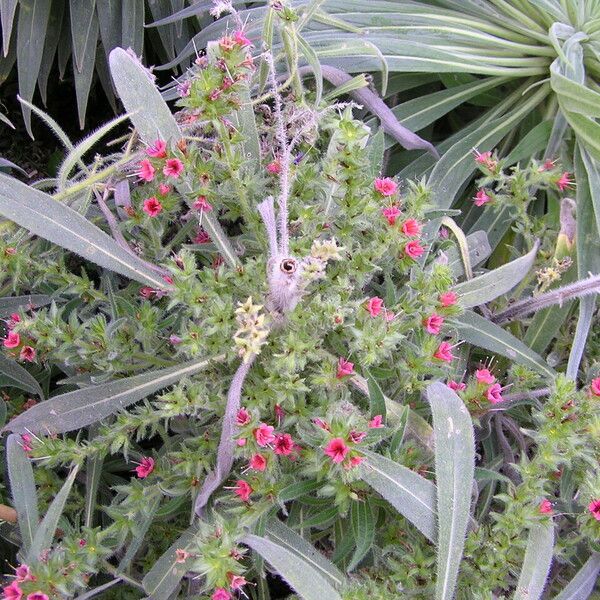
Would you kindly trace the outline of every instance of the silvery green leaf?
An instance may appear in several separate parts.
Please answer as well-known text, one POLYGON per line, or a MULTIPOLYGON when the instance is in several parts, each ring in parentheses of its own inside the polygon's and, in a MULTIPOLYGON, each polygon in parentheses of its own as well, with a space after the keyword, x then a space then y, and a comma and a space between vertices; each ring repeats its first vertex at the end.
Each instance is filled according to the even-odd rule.
POLYGON ((547 523, 533 525, 530 531, 526 551, 522 568, 513 600, 539 600, 544 590, 552 561, 554 544, 554 524, 550 519, 547 523))

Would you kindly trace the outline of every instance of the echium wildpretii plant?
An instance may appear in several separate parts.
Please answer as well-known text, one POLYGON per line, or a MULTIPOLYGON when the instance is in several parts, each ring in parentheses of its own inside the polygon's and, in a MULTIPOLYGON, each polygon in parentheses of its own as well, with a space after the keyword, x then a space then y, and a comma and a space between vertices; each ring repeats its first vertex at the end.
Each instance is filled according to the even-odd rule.
MULTIPOLYGON (((119 49, 110 56, 114 82, 137 131, 126 138, 122 153, 85 164, 77 153, 68 156, 53 197, 4 177, 0 181, 0 198, 24 198, 21 212, 2 211, 39 238, 8 224, 3 237, 4 290, 22 298, 7 316, 3 360, 14 360, 12 373, 28 394, 11 401, 6 464, 19 525, 8 532, 20 550, 3 592, 9 599, 46 600, 72 597, 91 585, 106 597, 120 598, 126 584, 134 597, 231 599, 238 597, 269 598, 266 574, 271 568, 304 598, 362 598, 404 593, 449 599, 454 591, 465 534, 468 554, 457 588, 491 598, 492 591, 514 589, 529 529, 557 518, 568 535, 561 548, 563 570, 570 578, 600 532, 597 461, 600 379, 593 379, 584 393, 562 378, 540 393, 540 377, 520 366, 511 370, 512 397, 498 379, 507 372, 482 363, 467 377, 459 367, 455 324, 463 309, 453 281, 464 268, 450 240, 429 233, 430 192, 425 182, 396 181, 379 173, 384 141, 354 116, 354 104, 317 102, 316 94, 296 82, 291 93, 278 84, 277 62, 269 49, 261 56, 267 83, 263 95, 251 94, 260 78, 241 22, 198 57, 181 87, 176 119, 167 111, 148 73, 133 55, 119 49), (485 459, 474 519, 470 519, 476 440, 485 459), (570 505, 555 502, 561 469, 569 474, 570 505), (551 395, 544 407, 527 408, 536 395, 551 395), (498 556, 479 556, 491 542, 498 544, 498 556), (502 551, 510 562, 510 574, 495 560, 502 551), (349 583, 344 574, 360 567, 362 576, 349 583), (486 433, 494 428, 499 445, 486 443, 486 433), (64 245, 72 254, 48 245, 45 239, 64 245), (438 554, 437 585, 431 574, 438 554), (55 393, 57 382, 72 391, 55 393)), ((295 69, 295 12, 274 2, 291 69, 295 69)), ((224 1, 217 8, 235 13, 224 1)))

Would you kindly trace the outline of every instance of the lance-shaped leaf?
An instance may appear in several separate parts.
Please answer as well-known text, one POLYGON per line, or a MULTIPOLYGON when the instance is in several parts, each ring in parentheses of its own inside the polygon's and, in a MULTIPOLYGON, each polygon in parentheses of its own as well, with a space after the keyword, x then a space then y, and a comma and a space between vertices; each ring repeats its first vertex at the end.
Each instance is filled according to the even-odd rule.
POLYGON ((363 453, 367 459, 361 466, 360 477, 386 499, 391 505, 414 525, 430 540, 434 542, 437 538, 436 527, 436 486, 430 481, 411 470, 391 460, 372 452, 364 450, 363 453))
POLYGON ((160 277, 141 260, 125 250, 112 238, 73 209, 57 201, 47 194, 31 187, 13 178, 0 173, 0 214, 33 233, 81 256, 89 261, 149 286, 161 289, 166 287, 164 280, 160 277))
POLYGON ((600 573, 600 553, 595 552, 590 557, 565 588, 552 600, 587 600, 590 596, 594 589, 596 581, 600 573))
POLYGON ((0 353, 0 387, 15 387, 37 395, 43 399, 43 392, 38 382, 26 369, 16 362, 8 358, 0 353))
POLYGON ((513 600, 539 600, 543 592, 552 562, 554 542, 554 529, 553 524, 550 520, 548 523, 535 525, 531 528, 523 564, 513 600))
POLYGON ((470 515, 471 495, 474 477, 475 453, 474 432, 471 417, 463 402, 456 393, 442 383, 437 382, 428 386, 426 394, 432 410, 435 445, 435 467, 437 490, 438 538, 436 594, 436 600, 451 600, 454 595, 470 515))
POLYGON ((6 458, 13 504, 17 512, 17 519, 23 547, 26 551, 31 547, 39 521, 37 493, 31 463, 22 447, 18 436, 13 434, 7 438, 6 458))
POLYGON ((304 600, 322 600, 326 598, 330 600, 341 600, 341 597, 325 576, 299 553, 278 544, 267 538, 250 534, 243 537, 240 541, 259 553, 297 593, 304 600))
POLYGON ((350 520, 355 542, 355 549, 352 557, 347 567, 347 571, 351 571, 357 566, 370 550, 374 540, 375 534, 376 521, 371 504, 370 500, 367 496, 364 500, 352 502, 350 509, 350 520))
POLYGON ((159 390, 173 384, 183 377, 193 375, 203 369, 212 361, 208 360, 200 361, 195 360, 180 365, 150 372, 55 396, 44 402, 37 404, 8 423, 4 429, 18 433, 23 433, 28 431, 44 433, 62 433, 82 428, 107 417, 159 390))
POLYGON ((49 295, 36 294, 31 295, 17 296, 0 298, 0 317, 6 317, 22 308, 28 309, 30 305, 36 308, 52 303, 52 299, 49 295))
POLYGON ((534 263, 539 245, 537 242, 531 251, 525 255, 498 268, 457 285, 454 289, 460 297, 461 306, 468 308, 489 302, 513 289, 528 273, 534 263))

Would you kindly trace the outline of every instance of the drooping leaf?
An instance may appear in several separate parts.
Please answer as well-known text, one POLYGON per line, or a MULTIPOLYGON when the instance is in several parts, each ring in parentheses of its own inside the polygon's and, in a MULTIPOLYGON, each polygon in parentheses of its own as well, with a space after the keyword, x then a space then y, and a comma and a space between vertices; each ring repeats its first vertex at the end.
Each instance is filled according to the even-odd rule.
POLYGON ((23 548, 26 552, 31 547, 39 523, 38 502, 36 488, 31 463, 22 447, 18 435, 10 434, 7 439, 6 458, 13 504, 17 512, 17 517, 23 548))
POLYGON ((295 36, 300 50, 306 59, 312 69, 314 75, 316 88, 315 106, 318 107, 322 98, 323 86, 323 77, 320 62, 315 52, 305 40, 299 34, 295 36))
POLYGON ((351 559, 347 567, 347 571, 352 571, 362 560, 370 550, 374 540, 376 523, 370 499, 368 497, 361 501, 353 501, 350 508, 350 520, 355 542, 355 549, 351 559))
POLYGON ((547 523, 534 525, 530 530, 526 551, 523 564, 515 592, 512 600, 540 600, 548 577, 553 555, 554 539, 554 527, 551 521, 547 523))
POLYGON ((4 174, 0 174, 0 214, 35 234, 64 248, 73 252, 94 263, 152 287, 162 289, 166 287, 165 282, 143 261, 125 250, 113 239, 74 210, 54 199, 50 196, 4 174))
POLYGON ((250 534, 243 537, 240 541, 260 554, 295 591, 303 600, 322 600, 326 598, 330 600, 341 600, 341 596, 331 584, 328 579, 299 553, 272 541, 265 537, 250 534))
POLYGON ((82 58, 82 63, 80 68, 74 67, 73 71, 79 118, 80 129, 84 129, 89 94, 94 72, 94 67, 96 60, 96 54, 98 35, 99 30, 98 21, 95 11, 93 12, 88 34, 85 38, 86 44, 82 58))
POLYGON ((13 360, 7 358, 4 354, 0 354, 0 387, 15 387, 37 395, 43 399, 44 395, 40 386, 36 379, 22 366, 13 360))
POLYGON ((58 395, 32 407, 9 422, 5 429, 14 432, 23 433, 28 431, 45 433, 49 431, 55 433, 62 433, 78 429, 99 421, 156 392, 173 384, 183 377, 192 375, 204 369, 211 361, 207 360, 202 361, 194 360, 176 366, 149 372, 58 395))
POLYGON ((567 585, 553 600, 587 600, 593 591, 600 572, 600 553, 594 552, 573 578, 567 585))
POLYGON ((436 600, 452 600, 454 594, 470 516, 471 494, 474 479, 475 451, 474 433, 471 416, 462 401, 455 392, 442 383, 436 382, 427 387, 426 394, 432 410, 435 444, 435 467, 437 490, 438 536, 436 594, 436 600))
POLYGON ((361 466, 360 478, 385 498, 391 505, 414 525, 430 540, 434 542, 437 538, 436 521, 436 486, 430 481, 424 478, 415 472, 391 460, 372 452, 364 450, 363 453, 367 459, 361 466))

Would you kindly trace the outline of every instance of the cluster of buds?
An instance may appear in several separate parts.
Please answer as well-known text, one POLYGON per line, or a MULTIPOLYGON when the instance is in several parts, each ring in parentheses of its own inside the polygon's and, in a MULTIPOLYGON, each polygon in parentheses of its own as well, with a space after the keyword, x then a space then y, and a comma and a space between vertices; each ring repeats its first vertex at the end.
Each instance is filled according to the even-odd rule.
POLYGON ((486 404, 499 404, 504 402, 501 384, 497 382, 496 378, 487 367, 476 370, 474 376, 468 384, 451 380, 447 382, 448 387, 460 394, 467 405, 479 410, 483 409, 486 404))
POLYGON ((17 356, 21 361, 28 362, 34 362, 36 358, 37 353, 32 341, 23 339, 19 332, 15 331, 15 328, 20 329, 21 318, 18 313, 13 313, 5 322, 8 330, 6 336, 3 341, 3 346, 13 355, 17 356))
POLYGON ((238 329, 234 335, 234 340, 235 344, 238 349, 238 353, 244 362, 248 362, 251 356, 260 353, 262 346, 266 343, 269 332, 269 328, 266 322, 265 314, 261 312, 263 307, 262 305, 254 304, 250 296, 244 303, 238 303, 238 307, 235 312, 238 329))
POLYGON ((310 256, 306 257, 302 262, 301 276, 307 282, 318 280, 324 278, 327 265, 330 260, 342 260, 341 252, 345 249, 337 245, 336 239, 330 239, 328 240, 315 240, 312 245, 310 256))

